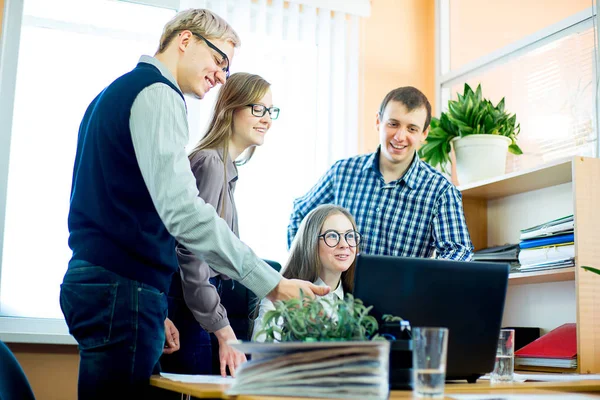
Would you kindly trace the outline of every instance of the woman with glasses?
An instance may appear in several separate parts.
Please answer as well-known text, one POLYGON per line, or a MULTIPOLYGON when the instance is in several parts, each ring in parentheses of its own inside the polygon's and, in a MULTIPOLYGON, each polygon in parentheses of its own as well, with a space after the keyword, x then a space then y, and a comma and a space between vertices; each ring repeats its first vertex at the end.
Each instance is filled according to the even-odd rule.
MULTIPOLYGON (((273 106, 270 83, 257 75, 246 73, 235 73, 230 76, 219 92, 212 118, 206 133, 189 155, 190 164, 195 177, 199 195, 205 202, 211 205, 234 233, 238 236, 238 220, 234 197, 234 192, 237 179, 237 167, 246 163, 251 159, 256 147, 262 145, 274 119, 278 118, 279 108, 273 106)), ((220 372, 225 377, 228 369, 234 377, 235 370, 247 357, 226 344, 227 340, 236 340, 236 336, 230 324, 219 294, 221 281, 230 279, 215 271, 182 245, 177 244, 177 254, 179 265, 187 271, 196 271, 183 276, 175 273, 169 293, 169 317, 178 329, 180 337, 180 351, 163 355, 161 361, 162 371, 187 374, 212 374, 212 350, 210 332, 218 339, 220 372)))
MULTIPOLYGON (((356 228, 356 224, 352 215, 343 207, 331 204, 323 204, 312 210, 303 220, 291 246, 289 258, 283 270, 282 275, 287 278, 302 279, 312 282, 319 286, 328 285, 332 291, 322 298, 328 299, 344 299, 344 293, 351 293, 353 289, 353 283, 356 260, 361 237, 356 228)), ((263 299, 257 306, 253 329, 251 335, 253 341, 264 341, 265 335, 260 333, 263 318, 266 312, 275 309, 273 303, 267 299, 263 299)))

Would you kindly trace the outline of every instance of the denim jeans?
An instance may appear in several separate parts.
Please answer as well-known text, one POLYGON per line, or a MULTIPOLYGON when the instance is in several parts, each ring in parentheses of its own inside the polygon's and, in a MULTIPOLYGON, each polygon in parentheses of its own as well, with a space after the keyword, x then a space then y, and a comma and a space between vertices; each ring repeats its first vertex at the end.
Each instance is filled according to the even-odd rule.
MULTIPOLYGON (((180 335, 180 350, 174 353, 163 355, 160 359, 161 370, 165 372, 184 374, 197 374, 208 375, 214 373, 211 334, 204 330, 197 321, 185 302, 182 292, 175 291, 168 296, 168 312, 169 318, 174 324, 178 330, 180 335)), ((219 294, 221 294, 221 279, 217 278, 211 278, 209 282, 216 287, 219 294)), ((173 279, 175 284, 182 285, 176 274, 173 279)))
POLYGON ((78 399, 107 399, 117 397, 139 398, 149 390, 148 382, 151 375, 158 372, 158 361, 162 353, 165 341, 164 321, 167 314, 167 299, 164 293, 148 285, 122 277, 99 266, 92 265, 83 261, 72 261, 64 277, 60 293, 60 304, 70 332, 78 342, 80 357, 78 388, 78 399))

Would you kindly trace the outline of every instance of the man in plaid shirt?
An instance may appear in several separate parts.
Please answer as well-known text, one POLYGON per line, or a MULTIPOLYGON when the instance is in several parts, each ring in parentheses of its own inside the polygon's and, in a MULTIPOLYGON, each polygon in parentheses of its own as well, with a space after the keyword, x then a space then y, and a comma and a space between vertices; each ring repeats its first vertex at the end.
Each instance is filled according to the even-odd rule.
POLYGON ((336 162, 308 193, 294 201, 294 206, 288 229, 288 246, 290 246, 302 219, 316 206, 326 203, 335 203, 348 209, 355 217, 359 230, 362 235, 361 250, 368 254, 413 257, 431 257, 435 253, 438 258, 457 260, 471 260, 473 249, 463 212, 461 193, 441 173, 419 159, 417 151, 427 137, 431 118, 431 106, 425 95, 414 87, 400 87, 389 92, 382 101, 376 121, 380 142, 377 152, 353 157, 336 162))

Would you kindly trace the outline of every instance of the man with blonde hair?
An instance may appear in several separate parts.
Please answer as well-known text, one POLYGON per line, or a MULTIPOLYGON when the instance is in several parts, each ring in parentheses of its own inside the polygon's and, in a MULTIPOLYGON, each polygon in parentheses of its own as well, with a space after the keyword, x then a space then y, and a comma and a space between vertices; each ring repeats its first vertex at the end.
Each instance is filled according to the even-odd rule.
POLYGON ((68 222, 70 247, 73 253, 61 286, 60 303, 70 332, 79 344, 80 360, 78 389, 79 399, 108 398, 117 394, 137 399, 147 389, 149 377, 155 371, 161 353, 177 351, 178 333, 167 318, 167 293, 172 276, 179 268, 175 252, 176 240, 219 272, 239 281, 259 296, 274 300, 298 297, 301 288, 305 293, 324 295, 330 290, 305 281, 284 279, 236 237, 211 206, 204 203, 198 193, 185 150, 189 138, 184 93, 202 99, 213 87, 226 81, 234 49, 240 42, 238 35, 222 18, 207 10, 191 9, 180 12, 166 25, 155 57, 142 56, 134 69, 115 80, 94 99, 86 111, 80 126, 73 176, 68 222))

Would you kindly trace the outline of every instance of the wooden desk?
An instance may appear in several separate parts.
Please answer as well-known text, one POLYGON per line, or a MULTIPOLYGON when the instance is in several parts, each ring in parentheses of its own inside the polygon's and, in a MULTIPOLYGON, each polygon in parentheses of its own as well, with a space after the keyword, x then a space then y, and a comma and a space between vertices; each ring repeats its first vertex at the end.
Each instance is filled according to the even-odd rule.
MULTIPOLYGON (((520 382, 498 385, 492 385, 487 381, 480 381, 474 384, 460 383, 446 383, 445 390, 446 395, 459 394, 486 394, 490 393, 515 394, 556 394, 556 392, 573 392, 586 393, 600 397, 600 380, 583 380, 585 381, 565 382, 520 382)), ((248 395, 230 396, 224 394, 229 385, 217 384, 197 384, 177 382, 158 376, 153 376, 150 381, 151 385, 157 387, 195 397, 207 399, 266 400, 306 400, 310 398, 248 395)), ((388 399, 409 399, 413 398, 411 390, 392 390, 388 399)), ((316 400, 314 397, 309 399, 316 400)))

